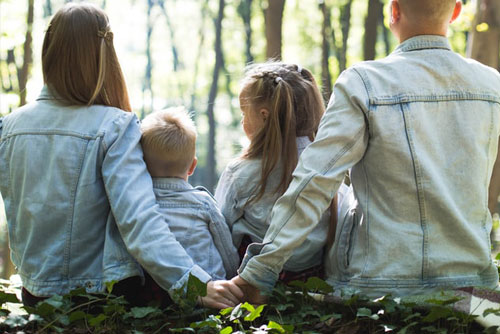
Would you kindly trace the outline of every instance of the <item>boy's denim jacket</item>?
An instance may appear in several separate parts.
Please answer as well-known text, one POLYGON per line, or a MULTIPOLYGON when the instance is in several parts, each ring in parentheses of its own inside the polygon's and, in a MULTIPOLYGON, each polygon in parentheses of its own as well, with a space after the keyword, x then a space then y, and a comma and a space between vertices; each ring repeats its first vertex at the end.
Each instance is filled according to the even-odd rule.
MULTIPOLYGON (((262 171, 262 159, 246 159, 238 158, 229 164, 225 169, 220 178, 214 195, 228 224, 231 229, 233 241, 236 247, 239 247, 244 236, 248 236, 253 242, 262 242, 270 223, 270 219, 272 207, 280 196, 275 192, 281 178, 282 169, 278 167, 271 172, 264 196, 256 202, 247 203, 254 196, 262 171)), ((318 226, 309 234, 304 242, 295 250, 293 254, 284 265, 284 269, 289 271, 298 272, 321 264, 323 259, 323 249, 326 242, 328 226, 330 216, 328 209, 318 226)), ((308 137, 303 136, 296 139, 299 156, 311 141, 308 137)))
POLYGON ((105 291, 105 282, 135 276, 142 276, 142 270, 136 260, 147 270, 161 287, 170 292, 183 286, 191 273, 206 282, 211 277, 193 262, 168 229, 156 203, 151 178, 146 169, 140 144, 141 133, 136 115, 112 107, 98 106, 65 106, 45 88, 37 101, 27 105, 0 120, 0 191, 4 199, 8 225, 12 260, 22 279, 23 286, 35 296, 45 296, 65 293, 77 287, 84 287, 90 292, 105 291))
POLYGON ((192 187, 187 181, 177 178, 153 178, 153 189, 158 203, 170 230, 196 264, 206 271, 214 280, 230 278, 236 276, 239 263, 239 256, 232 242, 231 234, 223 216, 214 199, 208 191, 201 187, 192 187))
POLYGON ((251 245, 240 269, 241 277, 264 291, 272 288, 283 264, 314 227, 340 185, 346 170, 352 168, 351 178, 354 191, 352 205, 342 210, 337 229, 336 240, 326 263, 330 283, 337 288, 350 288, 372 295, 390 293, 401 295, 432 289, 472 286, 495 287, 498 283, 498 272, 491 259, 490 233, 492 221, 487 204, 489 183, 497 153, 500 130, 500 74, 495 70, 451 52, 447 38, 439 36, 417 36, 402 43, 390 56, 381 60, 361 63, 345 71, 338 79, 327 111, 321 122, 317 138, 302 154, 291 185, 273 208, 271 225, 262 244, 251 245))

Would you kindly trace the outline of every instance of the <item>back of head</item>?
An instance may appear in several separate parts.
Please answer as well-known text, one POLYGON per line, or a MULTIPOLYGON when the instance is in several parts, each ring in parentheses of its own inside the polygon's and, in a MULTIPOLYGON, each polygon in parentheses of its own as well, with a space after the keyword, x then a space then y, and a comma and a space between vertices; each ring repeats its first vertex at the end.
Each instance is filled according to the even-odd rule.
POLYGON ((402 11, 407 16, 409 21, 414 25, 421 26, 427 26, 434 27, 442 25, 449 22, 456 2, 456 0, 398 0, 402 11))
POLYGON ((187 111, 182 107, 178 107, 151 113, 142 121, 141 126, 142 135, 141 142, 143 148, 145 161, 152 176, 159 177, 167 177, 181 176, 188 171, 195 157, 196 139, 197 135, 195 126, 187 111))
POLYGON ((262 197, 269 176, 280 160, 283 167, 283 172, 278 192, 284 192, 291 180, 291 175, 297 164, 297 152, 296 137, 307 136, 313 140, 318 128, 320 120, 324 112, 324 103, 314 78, 310 71, 297 65, 278 62, 266 62, 268 63, 250 65, 247 69, 245 78, 242 83, 242 92, 240 96, 242 102, 248 104, 255 110, 265 109, 269 112, 263 128, 252 139, 250 146, 243 157, 250 158, 261 158, 263 162, 261 183, 256 198, 262 197))
POLYGON ((94 5, 83 3, 69 3, 59 10, 51 20, 44 39, 42 51, 42 64, 44 80, 50 89, 69 104, 82 105, 100 104, 119 108, 127 111, 131 111, 126 84, 113 45, 113 34, 110 29, 108 17, 103 11, 94 5))

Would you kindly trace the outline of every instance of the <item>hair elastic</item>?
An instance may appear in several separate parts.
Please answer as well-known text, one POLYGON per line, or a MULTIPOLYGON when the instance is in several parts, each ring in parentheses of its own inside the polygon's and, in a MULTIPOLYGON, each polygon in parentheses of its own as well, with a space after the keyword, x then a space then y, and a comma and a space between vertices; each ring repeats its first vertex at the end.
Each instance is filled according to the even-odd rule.
POLYGON ((102 30, 98 30, 97 34, 98 36, 99 37, 108 40, 108 41, 111 40, 113 34, 110 30, 108 25, 107 27, 102 30))
POLYGON ((279 77, 276 77, 274 81, 275 81, 276 85, 277 84, 281 81, 283 81, 282 77, 278 76, 279 77))
POLYGON ((297 64, 296 67, 297 65, 297 73, 298 71, 301 75, 301 73, 303 69, 300 65, 297 64))

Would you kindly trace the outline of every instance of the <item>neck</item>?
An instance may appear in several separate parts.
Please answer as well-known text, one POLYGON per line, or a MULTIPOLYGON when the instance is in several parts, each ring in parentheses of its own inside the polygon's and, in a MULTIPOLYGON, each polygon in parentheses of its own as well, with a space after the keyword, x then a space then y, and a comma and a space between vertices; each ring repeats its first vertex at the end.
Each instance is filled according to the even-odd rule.
POLYGON ((396 33, 398 37, 400 44, 410 38, 422 35, 434 35, 446 37, 447 35, 448 25, 446 24, 439 28, 431 27, 433 28, 425 27, 409 27, 401 26, 396 33))

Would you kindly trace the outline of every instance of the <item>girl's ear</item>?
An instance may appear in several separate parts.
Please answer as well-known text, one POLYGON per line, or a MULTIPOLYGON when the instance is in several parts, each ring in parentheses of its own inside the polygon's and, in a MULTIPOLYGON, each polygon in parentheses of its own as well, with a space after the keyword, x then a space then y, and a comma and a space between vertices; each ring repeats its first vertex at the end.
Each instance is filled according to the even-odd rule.
POLYGON ((259 110, 259 113, 263 121, 266 121, 269 115, 269 113, 268 109, 263 108, 259 110))

